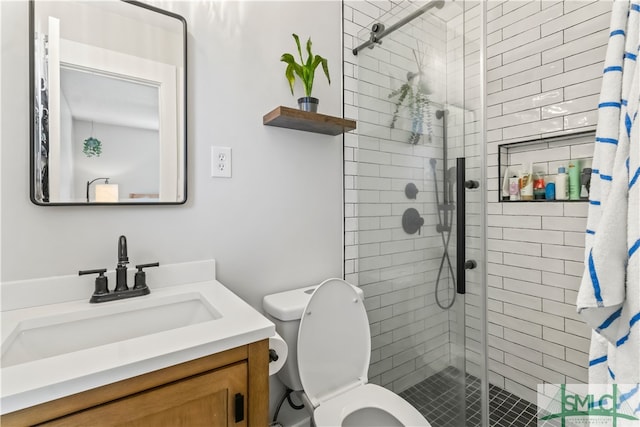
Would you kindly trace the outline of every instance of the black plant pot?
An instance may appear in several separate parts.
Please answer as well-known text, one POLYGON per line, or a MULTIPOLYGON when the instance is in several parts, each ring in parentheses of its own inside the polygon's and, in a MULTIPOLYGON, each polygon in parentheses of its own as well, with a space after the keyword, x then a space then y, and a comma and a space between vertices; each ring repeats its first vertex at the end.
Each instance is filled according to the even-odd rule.
POLYGON ((299 109, 303 111, 313 112, 317 112, 319 101, 317 98, 311 97, 303 97, 298 99, 298 101, 299 109))

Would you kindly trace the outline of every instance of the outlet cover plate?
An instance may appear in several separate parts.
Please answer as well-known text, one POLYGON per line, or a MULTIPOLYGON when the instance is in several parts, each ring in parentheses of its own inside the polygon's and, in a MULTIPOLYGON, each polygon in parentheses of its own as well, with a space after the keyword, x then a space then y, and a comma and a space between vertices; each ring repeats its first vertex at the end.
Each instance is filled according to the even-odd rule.
POLYGON ((211 146, 211 177, 220 177, 231 178, 231 147, 225 147, 211 146))

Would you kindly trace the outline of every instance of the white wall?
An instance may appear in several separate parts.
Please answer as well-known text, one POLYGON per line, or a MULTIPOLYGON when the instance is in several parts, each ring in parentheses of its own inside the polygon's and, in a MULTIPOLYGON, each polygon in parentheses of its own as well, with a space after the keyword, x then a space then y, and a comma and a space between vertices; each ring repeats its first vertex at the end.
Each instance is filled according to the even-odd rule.
MULTIPOLYGON (((182 66, 182 57, 177 53, 181 51, 182 27, 179 21, 161 14, 154 14, 145 9, 132 6, 105 2, 76 3, 73 7, 58 1, 50 2, 37 2, 35 13, 36 22, 40 22, 39 30, 48 33, 48 16, 54 16, 60 20, 60 38, 66 39, 159 62, 182 66), (118 28, 118 31, 107 36, 108 28, 118 28), (135 34, 136 43, 131 43, 131 34, 135 34), (121 15, 125 9, 128 17, 121 15), (162 46, 159 50, 151 46, 162 46)), ((147 3, 171 10, 170 2, 160 2, 148 1, 147 3)))
MULTIPOLYGON (((576 314, 575 301, 582 273, 587 202, 498 203, 498 144, 595 129, 597 104, 608 34, 610 1, 509 1, 504 2, 488 2, 487 92, 488 190, 488 311, 490 381, 533 402, 536 398, 536 386, 540 383, 573 383, 586 381, 590 330, 576 314)), ((579 153, 572 158, 589 157, 581 143, 579 153)), ((530 159, 542 153, 537 151, 530 159)))
MULTIPOLYGON (((80 120, 73 120, 73 162, 75 173, 75 192, 77 200, 84 201, 86 194, 86 183, 98 177, 110 177, 109 183, 119 185, 119 199, 128 199, 130 193, 151 194, 159 194, 160 172, 159 131, 80 120), (88 157, 82 152, 83 142, 90 136, 94 136, 102 142, 102 152, 100 156, 88 157)), ((99 181, 92 185, 90 191, 90 200, 95 200, 95 185, 105 181, 99 181)))
MULTIPOLYGON (((316 283, 328 277, 342 275, 342 138, 262 126, 262 116, 278 105, 296 106, 286 81, 280 55, 296 49, 291 33, 312 37, 315 52, 328 58, 333 83, 330 87, 319 77, 313 94, 321 99, 320 112, 340 116, 342 111, 341 72, 341 2, 159 2, 154 4, 185 16, 188 26, 188 202, 179 206, 40 207, 29 201, 29 154, 28 27, 27 2, 0 2, 2 24, 1 177, 1 281, 70 274, 84 268, 115 267, 117 239, 122 233, 128 237, 130 259, 133 263, 155 261, 169 263, 215 258, 218 262, 218 277, 228 287, 259 309, 264 294, 316 283), (210 148, 213 144, 233 148, 233 175, 231 179, 210 178, 210 148)), ((92 291, 92 280, 87 279, 87 296, 92 291)))

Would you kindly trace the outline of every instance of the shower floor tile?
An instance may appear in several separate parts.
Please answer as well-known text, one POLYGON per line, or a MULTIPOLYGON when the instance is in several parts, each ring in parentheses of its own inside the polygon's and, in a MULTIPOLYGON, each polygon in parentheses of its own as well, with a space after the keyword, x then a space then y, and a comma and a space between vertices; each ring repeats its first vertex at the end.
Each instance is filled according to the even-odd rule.
MULTIPOLYGON (((464 384, 460 381, 461 377, 460 371, 453 367, 449 367, 399 394, 418 409, 428 420, 433 427, 464 427, 481 426, 481 413, 480 380, 467 373, 464 384), (462 411, 459 404, 461 395, 465 395, 466 405, 466 411, 462 411)), ((537 426, 536 405, 518 397, 509 392, 491 384, 489 390, 489 410, 490 427, 533 427, 537 426)))

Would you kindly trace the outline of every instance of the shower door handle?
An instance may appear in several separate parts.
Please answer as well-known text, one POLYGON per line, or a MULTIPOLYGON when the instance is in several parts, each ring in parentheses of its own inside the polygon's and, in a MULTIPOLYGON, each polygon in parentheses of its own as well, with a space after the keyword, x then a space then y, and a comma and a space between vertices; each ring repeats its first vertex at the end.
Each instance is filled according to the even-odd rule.
POLYGON ((465 168, 465 157, 460 157, 456 159, 456 248, 456 263, 457 277, 456 282, 458 294, 466 294, 466 271, 465 267, 466 255, 465 237, 466 231, 466 197, 465 193, 467 186, 465 168))

